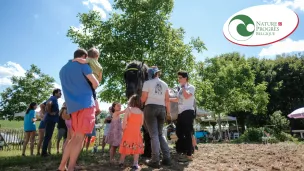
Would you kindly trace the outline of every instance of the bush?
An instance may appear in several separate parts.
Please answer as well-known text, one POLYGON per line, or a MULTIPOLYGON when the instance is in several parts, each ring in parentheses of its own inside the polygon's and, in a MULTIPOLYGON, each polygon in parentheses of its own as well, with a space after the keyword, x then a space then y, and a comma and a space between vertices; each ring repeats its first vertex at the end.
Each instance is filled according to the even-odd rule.
POLYGON ((296 138, 289 134, 284 132, 279 132, 281 133, 276 133, 274 136, 281 142, 289 141, 293 142, 297 142, 298 141, 297 138, 296 138))
POLYGON ((263 128, 249 128, 244 132, 245 133, 241 135, 240 140, 242 142, 258 142, 258 143, 262 142, 263 130, 263 128))
POLYGON ((274 128, 273 129, 277 135, 278 134, 281 133, 283 130, 288 128, 289 124, 289 120, 284 116, 283 116, 281 111, 277 111, 273 113, 270 117, 270 121, 271 125, 274 125, 274 128))

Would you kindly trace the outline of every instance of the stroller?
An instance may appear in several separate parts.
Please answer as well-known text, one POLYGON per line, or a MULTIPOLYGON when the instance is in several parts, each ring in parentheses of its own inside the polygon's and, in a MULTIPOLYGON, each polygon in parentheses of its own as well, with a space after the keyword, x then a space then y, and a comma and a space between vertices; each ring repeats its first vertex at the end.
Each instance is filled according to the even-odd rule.
POLYGON ((177 140, 178 139, 176 135, 176 127, 174 123, 171 123, 169 124, 164 127, 163 128, 163 135, 166 141, 170 144, 175 144, 175 143, 177 140))

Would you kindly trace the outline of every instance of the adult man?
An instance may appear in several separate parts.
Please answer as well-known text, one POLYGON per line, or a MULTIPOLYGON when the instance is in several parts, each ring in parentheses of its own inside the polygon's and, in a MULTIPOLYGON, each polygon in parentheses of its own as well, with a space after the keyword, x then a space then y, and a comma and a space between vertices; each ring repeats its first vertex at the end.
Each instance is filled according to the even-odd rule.
POLYGON ((156 67, 153 67, 148 70, 148 72, 152 72, 153 79, 144 82, 142 95, 141 100, 145 104, 144 113, 145 124, 148 130, 151 140, 152 156, 151 160, 147 160, 147 165, 151 167, 158 168, 160 167, 160 158, 159 160, 160 152, 160 147, 163 154, 163 158, 162 163, 164 165, 171 165, 170 153, 169 148, 167 143, 162 135, 162 131, 166 116, 166 108, 167 110, 167 114, 170 115, 170 105, 169 98, 168 85, 163 81, 159 78, 160 74, 160 70, 156 67))
POLYGON ((184 71, 179 71, 177 75, 178 75, 178 80, 180 84, 181 88, 178 93, 178 98, 170 98, 170 101, 177 102, 178 102, 178 115, 176 127, 176 134, 178 138, 176 145, 176 147, 177 153, 181 154, 179 161, 181 162, 192 161, 193 143, 192 145, 193 124, 194 119, 195 115, 194 108, 194 103, 195 99, 194 95, 195 91, 195 87, 192 85, 188 83, 188 73, 184 71), (182 155, 183 154, 187 155, 186 156, 182 155))
POLYGON ((45 104, 45 108, 50 110, 44 110, 46 111, 46 115, 44 119, 45 125, 45 134, 43 142, 41 157, 42 156, 44 157, 48 155, 47 152, 48 145, 52 137, 54 131, 55 125, 58 121, 59 117, 59 113, 58 98, 62 97, 61 96, 61 90, 59 89, 55 89, 53 92, 53 96, 52 96, 47 100, 45 104))
MULTIPOLYGON (((94 89, 96 89, 99 84, 97 80, 93 75, 92 71, 88 64, 81 64, 77 62, 73 62, 70 59, 67 64, 64 65, 60 71, 60 78, 66 104, 67 104, 67 113, 71 115, 71 122, 73 131, 73 135, 71 139, 65 148, 60 165, 58 170, 65 170, 66 164, 69 159, 68 171, 73 171, 75 167, 80 151, 81 151, 83 142, 86 134, 91 133, 94 127, 95 123, 95 105, 92 91, 87 79, 91 82, 94 89)), ((74 59, 79 58, 85 59, 87 57, 87 53, 84 49, 79 49, 74 52, 74 59)))

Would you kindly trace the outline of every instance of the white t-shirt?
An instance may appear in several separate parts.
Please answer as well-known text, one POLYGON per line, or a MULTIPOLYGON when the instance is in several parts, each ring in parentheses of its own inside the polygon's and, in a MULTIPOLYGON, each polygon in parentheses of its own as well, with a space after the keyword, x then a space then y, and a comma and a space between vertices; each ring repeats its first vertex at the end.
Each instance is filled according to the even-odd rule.
POLYGON ((165 106, 165 96, 167 89, 168 91, 168 86, 165 82, 158 78, 153 78, 155 79, 149 80, 145 82, 144 83, 142 91, 147 92, 148 92, 148 96, 146 101, 145 104, 145 105, 150 104, 162 105, 165 106))
POLYGON ((179 89, 181 90, 178 92, 178 110, 179 112, 177 113, 181 114, 183 111, 188 110, 194 110, 194 101, 195 97, 194 95, 195 91, 195 87, 193 85, 189 84, 188 83, 185 87, 186 91, 187 92, 193 95, 191 96, 187 99, 186 100, 183 94, 183 89, 179 89))

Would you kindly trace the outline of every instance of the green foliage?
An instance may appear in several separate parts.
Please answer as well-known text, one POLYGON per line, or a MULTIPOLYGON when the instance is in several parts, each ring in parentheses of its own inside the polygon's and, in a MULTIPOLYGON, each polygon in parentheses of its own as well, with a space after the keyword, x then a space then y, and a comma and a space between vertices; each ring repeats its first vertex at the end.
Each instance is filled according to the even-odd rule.
POLYGON ((101 99, 106 102, 121 101, 126 101, 124 94, 125 87, 123 79, 123 75, 126 64, 133 60, 145 61, 149 65, 157 65, 162 71, 162 79, 167 82, 170 87, 176 83, 177 77, 176 73, 180 70, 185 70, 191 73, 193 70, 195 62, 195 58, 192 53, 194 49, 200 52, 206 49, 205 44, 198 38, 192 38, 188 44, 184 44, 184 39, 185 31, 181 28, 173 28, 169 20, 173 7, 173 0, 134 1, 128 0, 114 0, 114 9, 120 11, 119 13, 113 13, 108 20, 103 21, 97 12, 92 11, 78 15, 80 22, 83 26, 83 30, 77 30, 71 27, 68 32, 67 36, 72 39, 73 42, 86 49, 96 46, 101 52, 99 61, 103 67, 104 71, 103 76, 103 89, 100 95, 101 99))
POLYGON ((283 132, 279 132, 278 134, 277 132, 274 136, 281 142, 285 142, 287 141, 294 142, 298 142, 298 139, 287 133, 283 132))
POLYGON ((288 128, 289 124, 289 120, 284 116, 283 116, 281 111, 277 111, 273 113, 270 117, 270 124, 275 126, 274 127, 273 130, 274 128, 275 133, 279 133, 288 128))
MULTIPOLYGON (((284 117, 285 116, 290 113, 294 110, 301 107, 304 103, 304 91, 302 87, 304 86, 304 57, 302 52, 298 54, 282 55, 278 55, 275 60, 253 58, 249 58, 248 61, 252 69, 255 73, 256 77, 255 82, 257 84, 264 82, 268 82, 267 87, 267 92, 270 96, 269 102, 267 106, 268 113, 271 114, 279 110, 283 113, 284 117)), ((300 121, 299 119, 295 125, 299 125, 300 121)))
POLYGON ((30 103, 33 102, 40 103, 51 95, 52 90, 55 86, 53 84, 55 80, 51 77, 47 75, 42 73, 38 67, 34 65, 31 65, 31 68, 26 72, 24 77, 20 77, 14 76, 11 78, 12 86, 6 89, 1 93, 0 92, 1 98, 0 107, 1 109, 0 116, 8 116, 10 120, 13 119, 13 114, 25 111, 30 103))
POLYGON ((206 60, 200 71, 200 75, 202 79, 201 85, 202 91, 202 95, 201 102, 205 108, 215 112, 217 114, 223 113, 227 114, 232 112, 241 111, 256 113, 266 113, 266 106, 268 102, 268 94, 265 92, 267 84, 266 82, 256 85, 254 81, 255 80, 255 76, 250 66, 244 57, 237 53, 229 53, 206 60))
POLYGON ((265 128, 259 127, 261 128, 249 128, 240 136, 241 137, 233 142, 238 143, 262 143, 262 137, 266 137, 266 135, 265 133, 269 134, 268 139, 267 137, 268 143, 274 143, 290 141, 291 142, 298 142, 298 140, 290 135, 284 132, 278 132, 278 133, 274 130, 270 128, 265 128))
POLYGON ((262 142, 263 132, 264 129, 262 128, 249 128, 244 132, 245 133, 241 135, 240 140, 243 142, 254 142, 258 143, 262 142))

